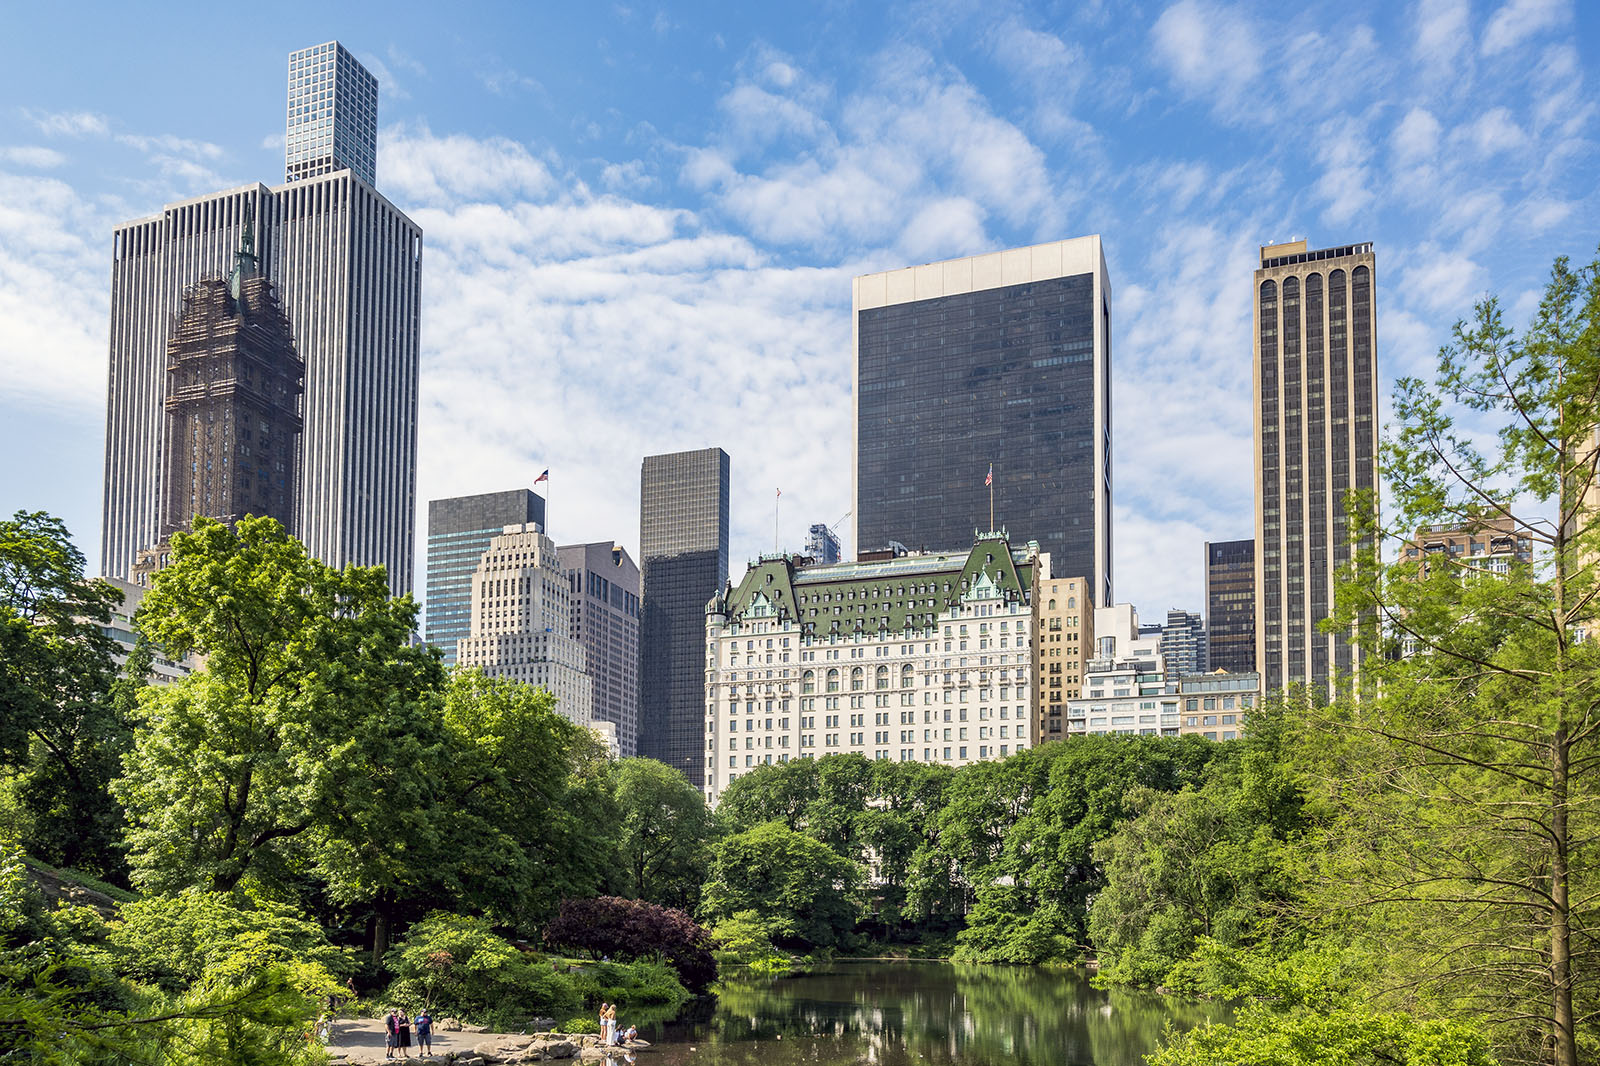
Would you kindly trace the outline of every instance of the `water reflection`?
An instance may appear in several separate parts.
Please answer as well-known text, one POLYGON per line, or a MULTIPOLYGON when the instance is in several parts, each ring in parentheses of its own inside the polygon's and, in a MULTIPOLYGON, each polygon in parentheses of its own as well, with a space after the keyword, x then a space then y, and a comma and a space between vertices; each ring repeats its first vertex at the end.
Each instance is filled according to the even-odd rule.
POLYGON ((1225 1013, 1220 1006, 1176 1001, 1147 993, 1096 990, 1081 973, 927 963, 877 963, 837 962, 800 974, 728 986, 700 1015, 652 1027, 645 1037, 658 1045, 645 1066, 771 1066, 795 1066, 805 1063, 939 1066, 946 1063, 1018 1066, 1141 1066, 1143 1055, 1154 1047, 1167 1023, 1181 1030, 1225 1013))

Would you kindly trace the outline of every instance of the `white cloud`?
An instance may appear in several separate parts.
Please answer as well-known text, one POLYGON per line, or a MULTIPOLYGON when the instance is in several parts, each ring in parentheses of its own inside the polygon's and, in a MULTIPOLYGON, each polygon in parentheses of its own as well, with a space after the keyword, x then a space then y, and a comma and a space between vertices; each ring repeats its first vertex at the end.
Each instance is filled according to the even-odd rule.
POLYGON ((1227 5, 1190 0, 1181 0, 1164 11, 1152 29, 1157 58, 1163 62, 1174 81, 1189 94, 1208 100, 1222 116, 1240 116, 1245 94, 1262 69, 1262 49, 1255 24, 1240 10, 1227 5))
POLYGON ((437 203, 459 198, 541 195, 553 189, 553 179, 549 167, 521 144, 505 138, 476 139, 462 135, 433 136, 426 126, 401 125, 385 128, 379 136, 378 170, 386 193, 398 203, 437 203))
POLYGON ((1571 8, 1567 0, 1508 0, 1489 20, 1484 31, 1481 49, 1484 56, 1493 56, 1514 48, 1527 39, 1549 29, 1563 25, 1571 18, 1571 8))
POLYGON ((1475 260, 1454 250, 1429 243, 1405 255, 1402 260, 1407 264, 1402 270, 1403 290, 1407 296, 1407 302, 1423 309, 1447 315, 1463 315, 1475 300, 1487 291, 1488 273, 1475 260))
POLYGON ((1416 11, 1416 36, 1413 51, 1426 73, 1435 78, 1458 77, 1463 73, 1471 40, 1469 20, 1470 12, 1467 0, 1419 0, 1416 11))
POLYGON ((1438 150, 1441 134, 1441 126, 1437 118, 1424 107, 1412 107, 1391 134, 1390 143, 1397 160, 1401 165, 1430 160, 1438 150))
POLYGON ((19 166, 35 169, 50 169, 62 166, 66 161, 67 157, 59 151, 41 146, 14 146, 0 148, 0 161, 19 166))
POLYGON ((106 117, 102 114, 84 111, 66 112, 41 112, 24 110, 25 117, 43 132, 50 135, 79 137, 84 136, 104 136, 110 131, 106 117))
POLYGON ((1468 141, 1481 157, 1521 149, 1527 142, 1527 134, 1515 123, 1507 107, 1501 106, 1489 110, 1459 132, 1468 141))

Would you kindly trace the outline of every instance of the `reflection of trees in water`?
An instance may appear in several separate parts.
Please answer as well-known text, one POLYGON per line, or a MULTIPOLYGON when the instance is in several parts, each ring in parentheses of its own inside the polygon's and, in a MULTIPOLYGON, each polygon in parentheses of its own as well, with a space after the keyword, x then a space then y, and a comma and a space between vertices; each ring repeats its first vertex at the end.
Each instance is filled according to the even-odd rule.
MULTIPOLYGON (((940 964, 845 964, 768 981, 724 987, 711 1018, 686 1028, 677 1024, 661 1033, 667 1039, 698 1043, 694 1066, 793 1066, 804 1063, 933 1064, 953 1063, 1016 1066, 1069 1066, 1076 1063, 1138 1066, 1169 1020, 1181 1030, 1199 1022, 1212 1008, 1135 992, 1095 990, 1081 973, 940 964)), ((663 1048, 648 1066, 674 1066, 679 1048, 663 1048)))

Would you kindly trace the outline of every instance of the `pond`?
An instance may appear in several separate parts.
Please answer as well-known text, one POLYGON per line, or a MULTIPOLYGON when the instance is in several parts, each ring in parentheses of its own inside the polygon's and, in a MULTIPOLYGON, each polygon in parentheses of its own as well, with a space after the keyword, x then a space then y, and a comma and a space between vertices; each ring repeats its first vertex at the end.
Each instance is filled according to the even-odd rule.
POLYGON ((656 1049, 639 1056, 639 1066, 830 1066, 834 1064, 1006 1066, 1140 1066, 1168 1024, 1185 1030, 1208 1018, 1224 1019, 1228 1008, 1139 992, 1095 989, 1083 972, 925 962, 837 961, 774 979, 755 979, 726 986, 715 1002, 705 1001, 676 1020, 640 1028, 656 1049))

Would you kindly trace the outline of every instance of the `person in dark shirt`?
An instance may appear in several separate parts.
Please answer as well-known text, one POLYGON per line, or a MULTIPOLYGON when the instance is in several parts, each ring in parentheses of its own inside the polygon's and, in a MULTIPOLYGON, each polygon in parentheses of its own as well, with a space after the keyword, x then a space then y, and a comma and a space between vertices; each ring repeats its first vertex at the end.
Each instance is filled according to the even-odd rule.
POLYGON ((411 1020, 402 1009, 397 1019, 398 1029, 398 1038, 397 1045, 401 1051, 403 1058, 409 1058, 409 1052, 411 1045, 411 1020))
POLYGON ((431 1054, 431 1036, 432 1018, 426 1007, 415 1019, 415 1026, 419 1053, 431 1054))
POLYGON ((385 1020, 386 1038, 386 1051, 385 1058, 393 1058, 397 1043, 399 1029, 397 1011, 391 1010, 385 1020))

